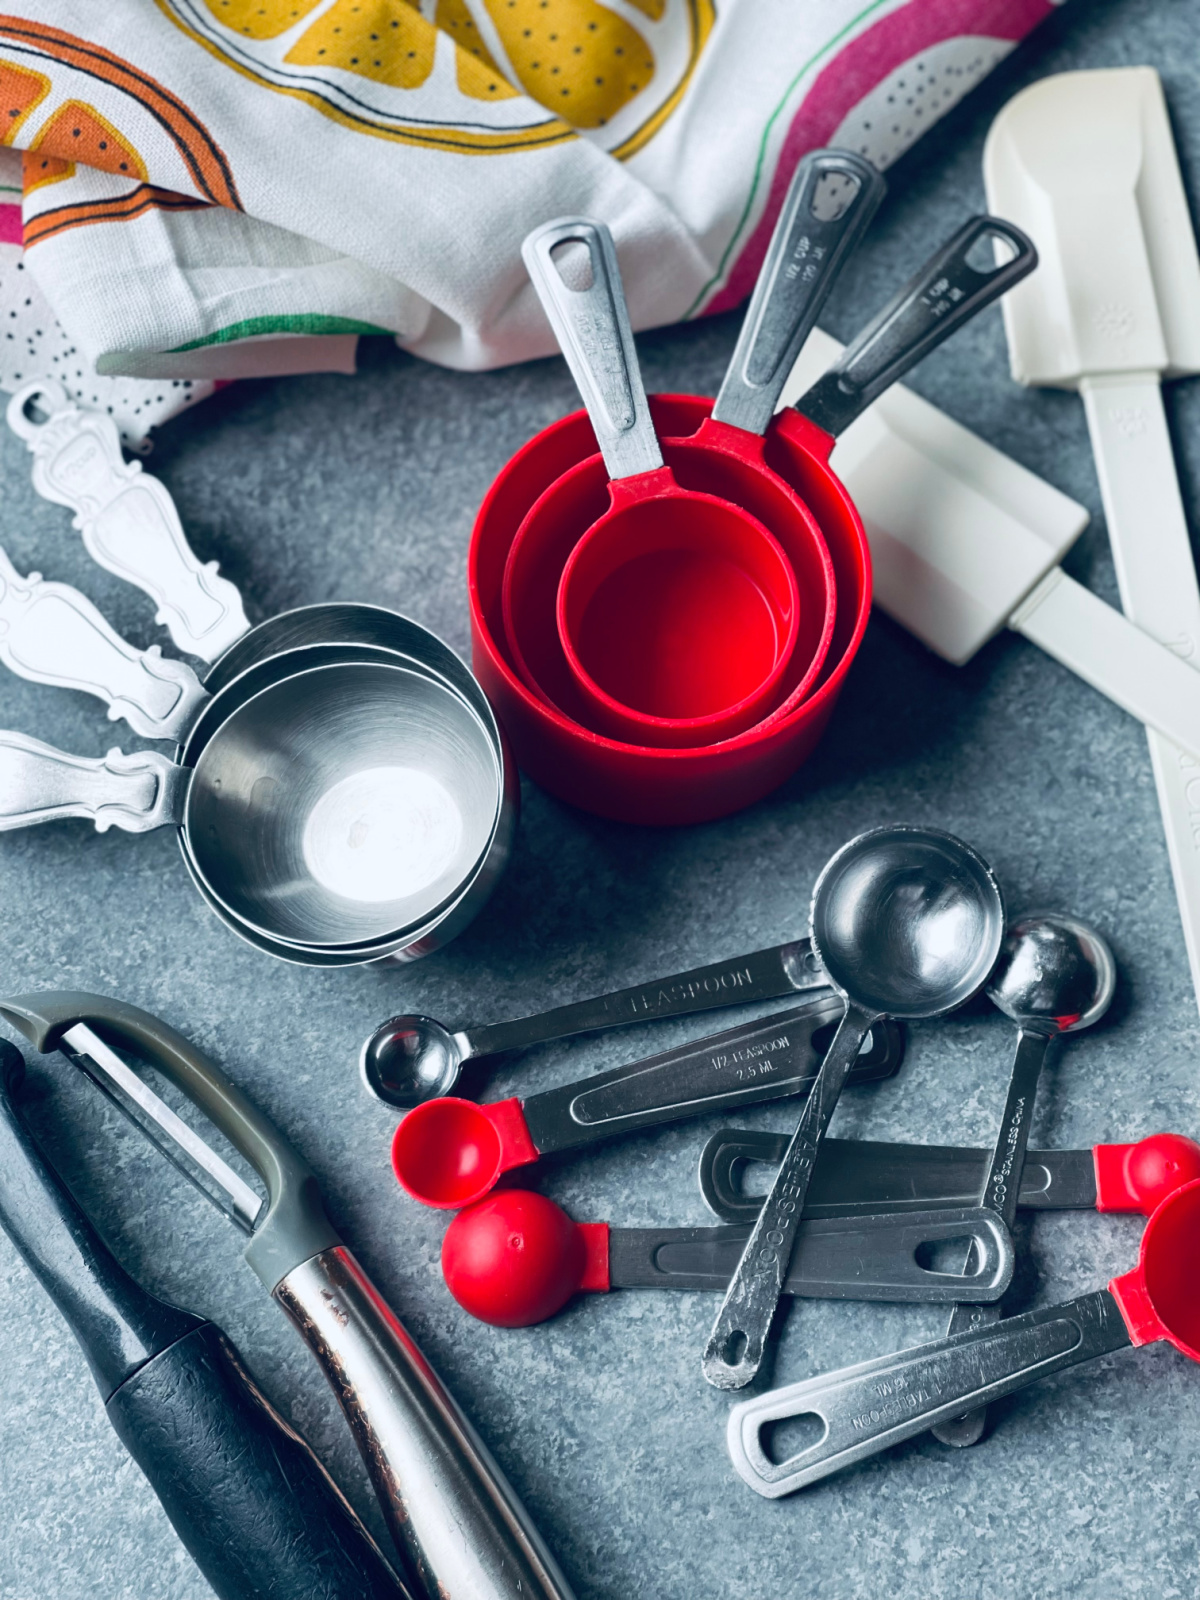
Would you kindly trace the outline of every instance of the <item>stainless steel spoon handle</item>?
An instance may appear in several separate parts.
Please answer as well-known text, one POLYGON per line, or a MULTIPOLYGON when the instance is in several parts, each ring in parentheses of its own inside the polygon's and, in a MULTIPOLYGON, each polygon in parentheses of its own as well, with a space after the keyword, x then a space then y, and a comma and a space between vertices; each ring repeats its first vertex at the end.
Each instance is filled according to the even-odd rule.
POLYGON ((559 1007, 527 1018, 463 1030, 455 1036, 463 1048, 463 1060, 482 1058, 588 1032, 650 1020, 695 1014, 712 1009, 828 988, 828 981, 812 953, 810 940, 804 938, 559 1007))
POLYGON ((144 590, 158 605, 156 621, 166 626, 176 647, 211 663, 248 629, 239 593, 232 583, 218 576, 217 562, 201 564, 189 547, 174 503, 163 483, 123 459, 118 428, 109 416, 78 406, 54 380, 42 380, 26 385, 13 396, 7 408, 7 423, 34 454, 33 485, 40 495, 73 511, 89 555, 103 568, 144 590))
POLYGON ((711 1332, 702 1359, 703 1376, 713 1386, 729 1390, 745 1387, 757 1374, 790 1261, 817 1153, 848 1075, 871 1028, 881 1017, 849 1002, 804 1107, 799 1123, 746 1245, 711 1332))
POLYGON ((742 1401, 731 1409, 726 1439, 735 1470, 750 1487, 765 1498, 778 1498, 918 1434, 940 1420, 989 1403, 1063 1369, 1131 1345, 1131 1338, 1111 1293, 1103 1289, 1067 1303, 1030 1312, 985 1329, 956 1335, 899 1353, 877 1358, 742 1401), (824 1424, 823 1437, 783 1462, 772 1461, 761 1436, 770 1424, 806 1416, 814 1417, 814 1433, 824 1424))
POLYGON ((138 751, 126 754, 114 747, 102 759, 74 756, 17 732, 0 730, 0 831, 14 830, 49 821, 78 817, 92 820, 99 833, 113 825, 131 832, 143 832, 180 820, 187 773, 156 751, 138 751))
POLYGON ((366 1465, 390 1531, 427 1594, 443 1600, 571 1600, 571 1592, 548 1549, 482 1441, 351 1252, 340 1245, 308 1259, 285 1276, 273 1293, 314 1353, 344 1411, 366 1465))
POLYGON ((887 189, 883 178, 866 159, 847 150, 812 151, 798 165, 783 205, 730 364, 713 408, 713 418, 757 435, 765 433, 796 360, 848 255, 854 250, 887 189))
MULTIPOLYGON (((1015 1221, 1038 1084, 1052 1034, 1045 1030, 1022 1027, 1019 1031, 1006 1101, 997 1138, 990 1159, 980 1203, 996 1213, 1010 1229, 1015 1221)), ((963 1416, 948 1420, 932 1430, 941 1443, 954 1448, 966 1448, 981 1439, 986 1426, 987 1408, 979 1408, 963 1416)), ((1001 1318, 1000 1304, 960 1303, 953 1308, 947 1331, 951 1335, 992 1324, 1001 1318)))
MULTIPOLYGON (((523 242, 521 255, 585 405, 610 477, 620 479, 655 470, 663 464, 640 373, 612 235, 604 224, 581 216, 555 219, 530 233, 523 242), (587 287, 569 288, 555 259, 555 252, 571 244, 588 252, 591 271, 581 270, 578 277, 587 287)), ((578 255, 569 265, 582 269, 582 258, 578 255)))
POLYGON ((36 571, 23 579, 0 549, 0 660, 16 674, 31 681, 88 692, 108 704, 110 721, 122 718, 144 738, 180 741, 209 696, 190 667, 180 661, 163 657, 157 645, 140 652, 119 636, 89 599, 69 585, 46 581, 36 571))

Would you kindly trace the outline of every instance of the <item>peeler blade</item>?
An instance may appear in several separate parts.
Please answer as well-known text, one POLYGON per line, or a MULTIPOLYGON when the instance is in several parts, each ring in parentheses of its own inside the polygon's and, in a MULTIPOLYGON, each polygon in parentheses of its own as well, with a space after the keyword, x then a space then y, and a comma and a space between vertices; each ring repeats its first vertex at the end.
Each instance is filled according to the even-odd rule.
POLYGON ((86 1023, 79 1022, 64 1032, 58 1047, 221 1213, 247 1234, 251 1233, 263 1205, 262 1198, 107 1045, 86 1023))

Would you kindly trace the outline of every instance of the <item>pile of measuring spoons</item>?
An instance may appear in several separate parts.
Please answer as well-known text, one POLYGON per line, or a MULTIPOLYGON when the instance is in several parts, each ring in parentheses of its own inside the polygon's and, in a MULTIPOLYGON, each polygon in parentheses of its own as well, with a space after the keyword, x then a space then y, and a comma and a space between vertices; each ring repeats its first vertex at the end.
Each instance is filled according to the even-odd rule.
POLYGON ((1162 1276, 1164 1254, 1200 1214, 1200 1201, 1152 1223, 1138 1272, 1051 1318, 1041 1313, 1001 1320, 1015 1260, 1012 1232, 1018 1207, 1140 1211, 1155 1218, 1185 1184, 1200 1186, 1200 1144, 1175 1133, 1082 1151, 1027 1151, 1040 1075, 1055 1038, 1097 1024, 1115 992, 1115 963, 1103 936, 1074 916, 1049 912, 1007 920, 994 872, 974 848, 940 830, 898 825, 869 830, 838 850, 818 876, 810 905, 810 937, 505 1024, 455 1031, 425 1016, 393 1017, 362 1047, 362 1077, 376 1097, 408 1109, 391 1142, 394 1176, 412 1199, 456 1213, 445 1235, 441 1261, 449 1292, 475 1318, 498 1327, 522 1328, 556 1315, 577 1294, 653 1287, 723 1295, 700 1365, 715 1388, 742 1389, 760 1373, 781 1299, 827 1298, 949 1305, 945 1341, 845 1373, 758 1395, 734 1408, 728 1443, 740 1475, 762 1495, 784 1494, 927 1426, 943 1444, 961 1449, 984 1436, 989 1402, 1041 1372, 1039 1349, 1059 1365, 1158 1336, 1193 1349, 1190 1300, 1162 1276), (903 1022, 942 1016, 982 992, 1017 1028, 1015 1052, 995 1140, 987 1151, 824 1139, 843 1086, 890 1077, 901 1062, 903 1022), (726 1131, 710 1137, 701 1158, 701 1191, 721 1226, 627 1228, 574 1219, 547 1197, 505 1177, 548 1158, 664 1123, 788 1096, 802 1101, 794 1136, 726 1131), (491 1057, 586 1032, 788 996, 804 996, 790 1008, 528 1097, 481 1104, 453 1092, 491 1057), (861 1407, 874 1372, 908 1369, 938 1371, 937 1401, 901 1416, 888 1406, 844 1417, 842 1389, 861 1407), (761 1445, 762 1429, 804 1411, 825 1419, 827 1443, 779 1465, 761 1445), (739 1178, 754 1160, 774 1168, 767 1195, 746 1195, 739 1178))

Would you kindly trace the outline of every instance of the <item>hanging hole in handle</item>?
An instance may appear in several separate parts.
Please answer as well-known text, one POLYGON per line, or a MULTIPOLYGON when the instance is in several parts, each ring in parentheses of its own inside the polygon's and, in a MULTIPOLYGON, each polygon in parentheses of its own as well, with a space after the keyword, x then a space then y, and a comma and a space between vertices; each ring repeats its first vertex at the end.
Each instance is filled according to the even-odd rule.
POLYGON ((43 427, 51 421, 52 413, 46 409, 44 404, 39 404, 46 399, 43 391, 38 390, 28 394, 21 407, 21 414, 30 424, 36 427, 43 427))
POLYGON ((828 1426, 824 1418, 813 1412, 806 1412, 798 1415, 766 1422, 759 1428, 759 1446, 767 1460, 774 1466, 780 1468, 790 1465, 805 1454, 823 1443, 828 1434, 828 1426))
POLYGON ((923 1271, 936 1274, 968 1278, 979 1275, 982 1265, 973 1235, 961 1237, 922 1241, 915 1249, 914 1258, 918 1267, 923 1271))
POLYGON ((739 1366, 746 1352, 749 1341, 744 1330, 736 1329, 727 1334, 721 1346, 720 1357, 723 1363, 730 1369, 734 1369, 739 1366))
MULTIPOLYGON (((839 1019, 814 1030, 811 1039, 811 1049, 817 1057, 823 1059, 831 1045, 840 1023, 839 1019)), ((876 1046, 873 1032, 869 1030, 859 1048, 859 1057, 868 1056, 876 1046)))
POLYGON ((814 188, 809 212, 815 220, 825 223, 836 222, 844 216, 856 200, 862 186, 860 180, 852 174, 832 171, 821 172, 814 188))
POLYGON ((549 253, 552 262, 564 287, 575 293, 582 293, 591 289, 595 282, 595 274, 589 242, 585 238, 573 237, 560 240, 552 246, 549 253))
POLYGON ((1013 261, 1018 253, 1011 239, 1005 235, 991 230, 983 230, 963 257, 964 264, 981 275, 988 276, 1013 261))

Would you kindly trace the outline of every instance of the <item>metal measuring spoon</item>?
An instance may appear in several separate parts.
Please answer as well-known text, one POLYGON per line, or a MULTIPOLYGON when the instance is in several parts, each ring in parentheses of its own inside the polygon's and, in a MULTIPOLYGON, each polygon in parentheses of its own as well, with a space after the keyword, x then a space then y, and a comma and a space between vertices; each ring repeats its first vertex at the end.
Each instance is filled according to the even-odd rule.
MULTIPOLYGON (((1085 1030, 1107 1011, 1115 989, 1115 963, 1110 948, 1099 933, 1067 914, 1047 913, 1027 916, 1009 925, 999 961, 986 990, 993 1003, 1019 1026, 1018 1038, 1003 1115, 979 1202, 995 1212, 1011 1230, 1015 1219, 1039 1078, 1050 1043, 1058 1034, 1085 1030)), ((941 1443, 957 1448, 973 1445, 982 1437, 987 1421, 987 1407, 983 1407, 936 1425, 931 1431, 941 1443)), ((1000 1306, 960 1303, 954 1307, 947 1332, 950 1336, 1000 1320, 1000 1306)))
POLYGON ((408 1110, 433 1098, 452 1094, 465 1063, 593 1031, 828 988, 828 982, 806 938, 556 1008, 518 1020, 455 1031, 434 1019, 420 1014, 398 1015, 379 1025, 366 1040, 360 1053, 360 1073, 369 1092, 390 1106, 408 1110))
POLYGON ((816 1157, 846 1078, 871 1027, 886 1017, 913 1020, 941 1015, 968 1000, 985 982, 999 953, 1004 927, 1003 901, 991 869, 975 851, 954 836, 935 830, 898 826, 869 830, 835 853, 815 883, 811 911, 812 946, 833 988, 846 998, 845 1012, 713 1326, 701 1363, 706 1381, 722 1389, 742 1388, 756 1376, 790 1260, 816 1157))

